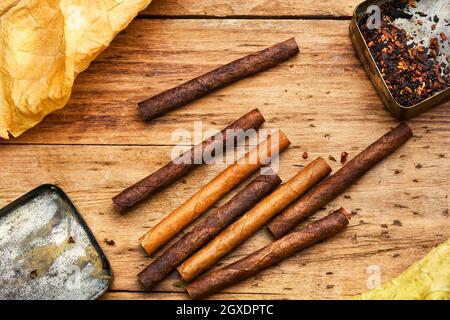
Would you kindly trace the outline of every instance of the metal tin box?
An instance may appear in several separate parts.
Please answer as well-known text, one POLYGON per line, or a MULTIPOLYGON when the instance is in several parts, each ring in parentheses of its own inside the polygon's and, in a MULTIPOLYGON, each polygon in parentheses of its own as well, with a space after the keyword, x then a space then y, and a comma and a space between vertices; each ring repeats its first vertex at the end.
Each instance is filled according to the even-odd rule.
POLYGON ((112 280, 112 271, 109 263, 101 248, 81 216, 66 194, 59 187, 52 185, 42 185, 0 210, 0 270, 0 300, 86 300, 99 298, 108 289, 112 280))
MULTIPOLYGON (((387 86, 375 61, 368 47, 361 31, 358 23, 366 12, 369 6, 374 5, 382 5, 390 0, 368 0, 358 5, 355 9, 350 26, 350 35, 354 48, 377 92, 381 98, 387 110, 395 117, 401 119, 406 119, 414 117, 423 112, 427 111, 449 99, 450 97, 450 87, 432 96, 421 102, 409 107, 404 106, 400 104, 395 100, 387 86)), ((434 0, 437 1, 449 1, 447 0, 434 0)))

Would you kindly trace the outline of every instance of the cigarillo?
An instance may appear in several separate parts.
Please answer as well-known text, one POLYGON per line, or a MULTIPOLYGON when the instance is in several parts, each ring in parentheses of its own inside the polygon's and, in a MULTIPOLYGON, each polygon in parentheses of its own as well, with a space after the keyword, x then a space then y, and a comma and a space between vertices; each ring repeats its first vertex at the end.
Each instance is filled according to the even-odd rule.
POLYGON ((119 193, 113 198, 113 202, 117 210, 123 213, 135 205, 141 202, 160 189, 169 185, 182 177, 203 163, 204 161, 203 153, 208 149, 212 150, 217 146, 222 145, 223 150, 227 149, 227 144, 231 143, 235 146, 245 135, 245 130, 257 129, 266 121, 258 109, 254 109, 222 130, 220 134, 212 136, 189 150, 150 175, 119 193))
POLYGON ((139 103, 139 112, 143 120, 151 120, 169 111, 182 106, 192 101, 200 98, 220 88, 275 66, 299 53, 299 48, 294 38, 277 44, 261 51, 254 53, 225 65, 203 75, 157 95, 139 103))

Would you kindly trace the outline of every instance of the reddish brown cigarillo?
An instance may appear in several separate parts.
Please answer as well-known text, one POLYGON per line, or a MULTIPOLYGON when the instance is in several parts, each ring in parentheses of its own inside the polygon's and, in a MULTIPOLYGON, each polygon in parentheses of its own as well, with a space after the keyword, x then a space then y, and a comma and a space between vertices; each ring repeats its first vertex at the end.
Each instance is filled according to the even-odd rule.
POLYGON ((248 278, 271 266, 316 243, 332 236, 345 229, 349 221, 349 214, 342 208, 337 211, 324 218, 310 224, 296 232, 291 233, 254 253, 227 266, 207 274, 203 277, 187 286, 186 289, 192 299, 201 299, 248 278))
POLYGON ((159 94, 139 103, 139 109, 140 115, 143 120, 150 120, 159 116, 164 113, 202 97, 220 88, 270 68, 290 58, 299 52, 298 46, 294 38, 292 38, 261 51, 252 54, 232 62, 199 77, 159 94))
POLYGON ((254 129, 258 129, 265 121, 262 115, 258 109, 254 109, 224 129, 220 135, 216 135, 209 138, 177 158, 173 160, 152 174, 121 192, 113 198, 113 203, 118 211, 123 212, 145 199, 158 190, 167 186, 185 175, 204 162, 203 154, 206 149, 213 148, 218 144, 222 144, 224 150, 231 143, 237 144, 238 141, 244 137, 246 130, 254 129))
POLYGON ((280 238, 291 230, 297 225, 337 196, 350 186, 372 167, 392 153, 409 139, 413 134, 407 123, 403 123, 382 137, 359 154, 345 165, 331 177, 317 186, 280 214, 269 224, 268 228, 276 238, 280 238))
POLYGON ((229 201, 224 205, 216 210, 201 222, 191 231, 184 236, 162 254, 138 275, 139 279, 146 289, 150 289, 165 277, 187 258, 216 235, 224 228, 235 220, 236 218, 259 202, 261 198, 273 191, 282 181, 277 174, 270 169, 265 174, 260 175, 239 192, 229 201))

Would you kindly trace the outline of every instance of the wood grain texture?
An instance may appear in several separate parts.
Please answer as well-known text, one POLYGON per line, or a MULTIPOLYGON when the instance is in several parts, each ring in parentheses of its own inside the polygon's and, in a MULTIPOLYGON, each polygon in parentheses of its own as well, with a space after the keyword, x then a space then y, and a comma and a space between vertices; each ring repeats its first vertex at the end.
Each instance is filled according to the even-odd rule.
MULTIPOLYGON (((306 150, 311 158, 332 156, 338 160, 342 151, 349 152, 349 159, 398 123, 381 106, 380 101, 353 51, 348 35, 348 21, 315 20, 157 19, 138 19, 131 24, 77 81, 71 101, 67 107, 55 113, 18 139, 2 142, 0 153, 2 164, 0 194, 0 207, 42 183, 55 183, 62 187, 74 201, 109 257, 115 274, 112 290, 105 298, 126 299, 132 298, 153 299, 170 298, 185 299, 182 282, 173 274, 156 288, 157 293, 143 293, 136 276, 151 260, 139 246, 138 237, 183 202, 201 186, 223 169, 221 165, 200 167, 181 181, 160 192, 124 217, 113 211, 111 197, 124 188, 144 177, 168 161, 174 144, 171 138, 173 130, 185 128, 192 132, 194 120, 204 120, 204 130, 221 127, 258 106, 267 119, 265 127, 283 129, 293 144, 281 157, 280 175, 285 181, 309 161, 301 157, 306 150), (236 58, 295 35, 301 47, 301 55, 274 69, 233 85, 147 124, 138 119, 136 102, 236 58), (114 247, 104 243, 104 238, 116 241, 114 247)), ((450 236, 449 201, 450 177, 450 102, 410 121, 416 136, 394 154, 377 166, 346 192, 311 219, 316 219, 341 206, 358 212, 345 232, 335 238, 311 248, 260 274, 213 297, 232 299, 256 298, 260 299, 343 298, 366 290, 367 268, 372 265, 380 266, 383 281, 389 280, 450 236), (395 219, 401 221, 401 226, 392 225, 395 219)), ((227 264, 258 249, 272 240, 266 230, 261 231, 221 261, 219 265, 227 264)), ((328 161, 335 171, 340 167, 339 163, 328 161)))
MULTIPOLYGON (((336 298, 352 295, 365 290, 368 266, 380 265, 383 280, 387 280, 404 270, 410 264, 424 255, 434 246, 450 236, 450 220, 445 213, 449 206, 448 195, 449 183, 446 177, 450 171, 448 157, 440 158, 441 146, 436 144, 424 150, 424 143, 428 138, 423 137, 413 140, 365 176, 353 187, 312 218, 316 219, 341 206, 358 212, 347 231, 328 241, 313 247, 264 272, 257 276, 224 291, 231 298, 242 298, 251 295, 270 295, 274 298, 336 298), (394 220, 401 220, 402 226, 393 225, 394 220), (420 162, 422 169, 415 168, 420 162)), ((111 289, 122 291, 141 291, 136 275, 151 261, 139 246, 138 237, 186 199, 197 189, 221 170, 222 166, 208 166, 200 168, 187 176, 185 181, 174 185, 161 192, 126 216, 122 216, 113 210, 110 198, 125 185, 135 180, 142 174, 159 166, 169 151, 171 147, 113 146, 57 146, 3 145, 0 150, 3 165, 2 176, 4 183, 0 189, 0 207, 39 184, 50 182, 58 184, 70 195, 100 242, 111 262, 116 277, 111 289), (103 239, 115 240, 115 246, 108 246, 103 239)), ((308 161, 301 158, 304 149, 297 144, 282 155, 280 175, 285 181, 308 161)), ((223 260, 217 266, 224 265, 254 251, 272 240, 266 230, 262 230, 223 260)), ((173 274, 154 289, 158 292, 183 292, 183 283, 173 274)), ((337 155, 334 147, 328 148, 325 143, 322 147, 309 148, 311 157, 337 155)), ((379 136, 379 131, 367 132, 357 139, 362 143, 367 144, 379 136)), ((331 161, 335 172, 340 165, 331 161)), ((350 157, 360 149, 351 148, 350 157)), ((417 133, 423 133, 419 126, 417 133)))
MULTIPOLYGON (((100 300, 185 300, 190 297, 185 293, 178 293, 174 292, 170 293, 153 293, 150 295, 146 293, 136 292, 110 291, 103 296, 100 300)), ((240 294, 239 297, 245 300, 266 300, 275 299, 273 294, 266 295, 262 294, 240 294)), ((235 296, 234 294, 229 294, 225 293, 216 295, 213 299, 218 300, 233 300, 235 296)))
POLYGON ((205 0, 201 1, 195 0, 153 0, 152 4, 141 15, 162 16, 199 16, 222 17, 302 17, 321 18, 325 17, 332 18, 350 17, 353 12, 353 8, 363 0, 342 0, 338 1, 328 0, 319 1, 311 0, 253 0, 249 1, 235 0, 205 0))
MULTIPOLYGON (((285 20, 182 20, 135 20, 125 32, 119 35, 110 47, 77 80, 72 98, 68 106, 46 118, 43 122, 19 138, 7 143, 162 145, 173 144, 171 138, 173 130, 184 128, 192 131, 194 121, 203 120, 205 130, 213 128, 220 129, 257 106, 270 121, 270 126, 283 129, 295 141, 310 141, 330 133, 329 143, 346 143, 343 138, 370 128, 382 132, 396 123, 383 108, 381 101, 367 77, 352 47, 348 34, 348 21, 312 20, 289 21, 285 20), (137 103, 145 98, 156 94, 230 61, 283 40, 295 35, 301 51, 298 56, 275 68, 230 86, 148 123, 139 121, 137 103)), ((430 123, 446 137, 450 135, 450 115, 447 103, 412 121, 426 125, 430 123)))

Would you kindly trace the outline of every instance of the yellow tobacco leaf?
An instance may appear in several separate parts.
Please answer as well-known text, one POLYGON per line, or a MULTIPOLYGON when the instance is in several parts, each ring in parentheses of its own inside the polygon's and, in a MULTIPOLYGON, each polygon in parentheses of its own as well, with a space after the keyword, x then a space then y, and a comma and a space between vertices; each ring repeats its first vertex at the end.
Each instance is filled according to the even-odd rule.
POLYGON ((354 298, 365 300, 434 300, 438 299, 442 300, 446 300, 450 299, 450 238, 447 241, 430 251, 424 258, 410 266, 405 272, 388 282, 375 289, 362 294, 354 298))
POLYGON ((150 4, 151 0, 2 0, 0 4, 0 137, 7 139, 11 133, 15 138, 38 123, 48 114, 63 107, 69 99, 75 78, 80 72, 84 71, 100 52, 108 46, 117 33, 124 29, 138 13, 150 4))

